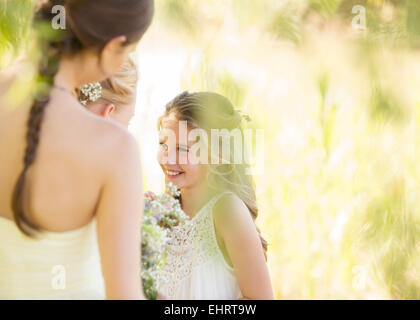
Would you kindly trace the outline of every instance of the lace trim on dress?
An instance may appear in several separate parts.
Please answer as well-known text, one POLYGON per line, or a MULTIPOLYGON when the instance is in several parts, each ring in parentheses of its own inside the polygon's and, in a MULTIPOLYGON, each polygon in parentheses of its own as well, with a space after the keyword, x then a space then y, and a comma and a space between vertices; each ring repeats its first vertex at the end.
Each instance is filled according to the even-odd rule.
POLYGON ((222 252, 220 250, 216 238, 212 212, 215 204, 221 197, 230 192, 226 192, 216 196, 207 203, 191 220, 192 223, 186 226, 184 225, 174 227, 171 232, 169 241, 166 247, 167 251, 167 258, 165 264, 159 273, 159 285, 164 292, 170 299, 175 297, 178 288, 180 283, 191 275, 193 269, 213 260, 216 256, 220 255, 228 268, 232 269, 226 262, 222 252))

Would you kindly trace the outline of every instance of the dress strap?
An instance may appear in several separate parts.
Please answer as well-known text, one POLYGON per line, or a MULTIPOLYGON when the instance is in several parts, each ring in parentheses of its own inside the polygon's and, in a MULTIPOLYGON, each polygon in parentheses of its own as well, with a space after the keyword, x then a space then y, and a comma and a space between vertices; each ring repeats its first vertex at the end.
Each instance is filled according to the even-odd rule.
POLYGON ((197 222, 203 220, 201 219, 206 219, 206 217, 214 215, 213 214, 213 208, 223 195, 230 194, 234 194, 234 193, 230 191, 226 191, 216 195, 207 202, 201 209, 192 219, 191 221, 197 222))
POLYGON ((224 191, 224 192, 217 194, 219 195, 214 196, 212 200, 209 202, 211 202, 209 208, 210 206, 210 208, 212 212, 213 208, 220 199, 223 196, 227 194, 234 194, 233 192, 229 191, 224 191))

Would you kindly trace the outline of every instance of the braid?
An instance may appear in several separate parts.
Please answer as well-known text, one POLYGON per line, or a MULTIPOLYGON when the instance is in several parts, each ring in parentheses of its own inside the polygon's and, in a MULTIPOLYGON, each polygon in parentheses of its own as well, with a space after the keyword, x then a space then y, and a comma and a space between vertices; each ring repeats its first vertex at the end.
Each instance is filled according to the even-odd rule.
MULTIPOLYGON (((35 160, 39 144, 43 118, 44 118, 45 111, 50 99, 49 95, 52 87, 54 77, 58 70, 61 43, 57 39, 53 40, 49 39, 41 39, 41 47, 42 57, 39 66, 39 71, 38 82, 41 86, 39 91, 36 95, 33 103, 30 109, 29 116, 27 122, 26 145, 24 153, 23 167, 14 189, 12 200, 12 207, 14 219, 16 224, 21 231, 28 236, 32 235, 31 229, 39 230, 36 226, 27 219, 24 210, 24 190, 26 182, 26 173, 35 160)), ((49 4, 41 8, 35 20, 47 20, 51 12, 52 0, 49 4)))

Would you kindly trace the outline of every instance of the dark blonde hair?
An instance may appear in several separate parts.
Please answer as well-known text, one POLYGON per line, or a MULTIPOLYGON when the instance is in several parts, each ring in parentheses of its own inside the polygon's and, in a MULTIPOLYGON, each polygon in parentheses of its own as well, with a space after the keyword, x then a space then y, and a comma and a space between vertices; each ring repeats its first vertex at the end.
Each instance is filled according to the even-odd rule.
MULTIPOLYGON (((244 136, 242 122, 244 117, 236 110, 228 99, 221 95, 210 92, 201 92, 193 93, 183 92, 170 101, 166 106, 164 115, 159 119, 158 128, 161 129, 161 120, 173 112, 179 121, 186 121, 189 127, 194 128, 200 128, 209 132, 213 129, 226 129, 230 131, 237 129, 242 133, 242 140, 244 136)), ((245 163, 231 163, 230 160, 227 164, 223 162, 215 167, 209 166, 208 186, 214 191, 229 191, 235 193, 245 204, 251 213, 254 223, 258 215, 258 208, 256 198, 255 186, 252 175, 248 174, 249 166, 245 163)), ((256 227, 259 234, 266 258, 267 246, 267 242, 261 235, 258 227, 256 227)), ((231 160, 233 156, 233 147, 230 151, 231 160)))
POLYGON ((102 89, 102 93, 101 98, 105 100, 114 104, 118 112, 118 107, 122 105, 123 106, 132 103, 135 97, 138 79, 137 66, 131 58, 128 58, 123 64, 119 71, 113 75, 109 78, 101 82, 102 89))

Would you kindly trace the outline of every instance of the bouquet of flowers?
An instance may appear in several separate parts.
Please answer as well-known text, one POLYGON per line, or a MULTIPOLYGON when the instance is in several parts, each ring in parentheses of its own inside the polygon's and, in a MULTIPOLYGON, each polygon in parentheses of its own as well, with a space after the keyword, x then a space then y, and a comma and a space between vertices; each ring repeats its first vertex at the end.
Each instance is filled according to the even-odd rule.
POLYGON ((179 192, 174 184, 168 183, 166 193, 158 195, 148 191, 145 195, 145 206, 141 233, 142 237, 142 278, 145 295, 149 299, 156 300, 158 283, 158 274, 159 270, 164 263, 166 258, 166 252, 165 247, 169 239, 169 233, 172 228, 180 224, 189 224, 189 219, 181 208, 180 201, 176 198, 179 197, 179 192))

